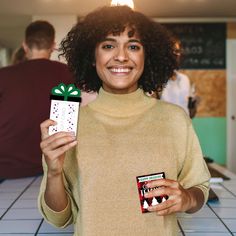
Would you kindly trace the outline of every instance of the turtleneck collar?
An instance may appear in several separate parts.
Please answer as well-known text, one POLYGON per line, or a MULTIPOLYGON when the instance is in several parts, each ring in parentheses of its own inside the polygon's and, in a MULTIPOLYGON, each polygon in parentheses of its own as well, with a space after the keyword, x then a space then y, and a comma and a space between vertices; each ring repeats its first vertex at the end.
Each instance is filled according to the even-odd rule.
POLYGON ((115 94, 107 92, 102 88, 100 88, 98 95, 98 97, 92 103, 88 104, 90 108, 106 115, 118 117, 126 117, 140 114, 144 112, 154 105, 156 104, 156 99, 149 97, 148 96, 144 94, 143 90, 139 89, 131 93, 127 94, 115 94))

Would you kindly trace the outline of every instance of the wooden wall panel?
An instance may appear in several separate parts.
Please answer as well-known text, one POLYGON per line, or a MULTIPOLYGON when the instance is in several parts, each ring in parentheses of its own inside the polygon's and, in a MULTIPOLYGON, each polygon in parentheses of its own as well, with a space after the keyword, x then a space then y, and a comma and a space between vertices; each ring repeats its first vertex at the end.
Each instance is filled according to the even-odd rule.
POLYGON ((231 22, 227 23, 227 39, 236 39, 236 23, 234 22, 231 22))
POLYGON ((197 113, 196 117, 226 117, 226 70, 182 70, 182 72, 189 76, 190 81, 195 84, 196 91, 196 95, 200 97, 200 102, 198 106, 197 113))

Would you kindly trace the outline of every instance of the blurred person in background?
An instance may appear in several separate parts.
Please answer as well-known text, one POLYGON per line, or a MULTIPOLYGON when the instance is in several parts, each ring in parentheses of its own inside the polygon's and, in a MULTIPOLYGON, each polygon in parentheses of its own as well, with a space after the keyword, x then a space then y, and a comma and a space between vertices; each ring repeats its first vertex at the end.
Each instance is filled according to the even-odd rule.
POLYGON ((42 173, 42 160, 40 147, 39 145, 41 137, 40 132, 40 123, 44 120, 49 117, 50 107, 50 93, 52 88, 60 83, 70 84, 74 83, 74 79, 67 66, 59 62, 50 60, 51 53, 53 52, 55 44, 55 29, 49 22, 40 20, 30 23, 25 31, 25 37, 22 45, 27 59, 20 63, 0 69, 0 109, 1 113, 0 118, 0 178, 15 178, 39 175, 42 173))
MULTIPOLYGON (((165 101, 175 104, 183 108, 188 115, 190 115, 189 109, 188 106, 189 99, 191 92, 191 88, 190 81, 187 75, 184 74, 180 72, 176 68, 173 75, 169 80, 166 86, 163 90, 161 94, 159 94, 160 98, 165 101)), ((181 63, 182 53, 182 49, 180 40, 175 37, 173 39, 175 42, 175 48, 174 53, 176 56, 178 61, 179 67, 181 63)))
POLYGON ((22 46, 18 48, 14 51, 14 52, 11 59, 11 64, 13 65, 23 62, 27 60, 25 51, 23 47, 22 46))

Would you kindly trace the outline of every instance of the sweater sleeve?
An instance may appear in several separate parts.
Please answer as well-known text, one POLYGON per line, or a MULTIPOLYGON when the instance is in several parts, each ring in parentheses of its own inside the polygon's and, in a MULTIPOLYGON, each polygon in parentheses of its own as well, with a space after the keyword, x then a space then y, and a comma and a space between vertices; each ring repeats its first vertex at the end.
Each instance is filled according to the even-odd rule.
MULTIPOLYGON (((57 227, 63 228, 66 227, 72 223, 75 222, 78 210, 77 206, 75 202, 73 194, 71 190, 70 183, 70 177, 66 176, 65 170, 64 169, 63 176, 64 184, 68 199, 68 204, 66 208, 63 211, 57 212, 51 209, 50 208, 46 203, 44 198, 45 188, 46 190, 47 172, 47 166, 43 156, 43 163, 44 175, 41 183, 40 190, 38 198, 38 207, 45 220, 49 223, 57 227)), ((66 160, 64 165, 66 165, 66 160)), ((68 159, 67 156, 66 159, 68 159)))
POLYGON ((209 186, 210 174, 207 166, 205 162, 197 136, 193 128, 191 121, 188 122, 186 145, 186 154, 185 159, 180 172, 178 176, 178 180, 185 189, 193 187, 197 187, 197 188, 201 189, 204 195, 205 202, 207 201, 209 192, 209 186))

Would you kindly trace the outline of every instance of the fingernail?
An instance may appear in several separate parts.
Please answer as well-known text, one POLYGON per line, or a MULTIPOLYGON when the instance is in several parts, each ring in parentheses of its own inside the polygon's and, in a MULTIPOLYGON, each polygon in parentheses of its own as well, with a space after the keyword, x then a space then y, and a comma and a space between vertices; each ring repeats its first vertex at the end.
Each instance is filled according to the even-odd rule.
POLYGON ((146 209, 149 211, 153 211, 153 207, 151 206, 150 206, 146 209))

